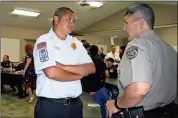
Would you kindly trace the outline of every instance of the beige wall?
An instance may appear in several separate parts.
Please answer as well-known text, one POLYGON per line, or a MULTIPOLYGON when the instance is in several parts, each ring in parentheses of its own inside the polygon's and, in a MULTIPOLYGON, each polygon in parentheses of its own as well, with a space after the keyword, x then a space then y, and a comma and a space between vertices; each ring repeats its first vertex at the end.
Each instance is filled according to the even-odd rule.
MULTIPOLYGON (((175 26, 171 27, 159 28, 155 29, 155 31, 160 37, 160 38, 169 44, 173 46, 177 46, 177 26, 175 26)), ((81 38, 77 38, 80 39, 82 39, 80 40, 84 39, 88 41, 89 43, 94 44, 107 45, 108 49, 107 47, 108 51, 110 51, 111 42, 110 37, 106 36, 100 36, 100 33, 94 33, 96 34, 90 33, 92 34, 88 33, 86 34, 85 35, 85 36, 81 38)), ((127 38, 115 38, 114 41, 115 45, 120 45, 118 46, 125 45, 128 43, 127 38)), ((118 30, 118 37, 120 33, 119 32, 118 30)))
MULTIPOLYGON (((5 27, 1 29, 1 36, 4 38, 14 38, 21 39, 20 50, 20 58, 25 55, 24 47, 24 43, 25 43, 24 39, 35 39, 40 36, 40 35, 45 33, 49 31, 42 30, 32 29, 19 28, 5 27)), ((177 46, 177 28, 176 26, 174 27, 161 28, 155 29, 156 32, 160 37, 162 39, 168 43, 173 46, 177 46)), ((84 37, 80 36, 76 37, 80 40, 86 39, 85 40, 89 41, 88 42, 92 44, 107 45, 108 52, 109 50, 110 52, 111 41, 109 37, 105 36, 92 35, 86 34, 84 37)), ((127 40, 126 38, 122 39, 116 38, 115 40, 115 44, 118 45, 125 45, 127 44, 127 40)))
POLYGON ((161 28, 155 30, 155 32, 159 35, 161 39, 165 41, 169 44, 173 46, 177 46, 177 28, 175 25, 175 27, 161 28))
MULTIPOLYGON (((106 18, 86 28, 82 29, 83 33, 84 33, 84 37, 76 37, 80 40, 84 39, 88 41, 89 43, 94 44, 107 45, 108 47, 108 52, 110 49, 111 43, 110 38, 111 36, 115 36, 116 34, 119 36, 120 36, 119 31, 114 31, 116 32, 112 34, 112 31, 110 31, 115 29, 118 30, 122 29, 124 23, 123 20, 123 14, 124 10, 121 11, 106 18), (108 35, 104 32, 105 33, 97 33, 95 34, 90 32, 97 32, 95 31, 100 31, 100 32, 105 31, 109 31, 108 35)), ((35 39, 40 36, 40 35, 48 32, 48 30, 38 29, 16 28, 18 27, 1 27, 1 37, 6 38, 16 38, 21 39, 20 50, 20 58, 25 55, 24 47, 24 43, 25 43, 24 39, 35 39)), ((151 5, 155 11, 156 19, 155 25, 175 24, 176 22, 177 24, 177 8, 176 6, 158 5, 151 5)), ((177 45, 177 27, 171 27, 167 28, 162 28, 156 29, 156 31, 160 37, 171 45, 177 45)), ((127 42, 127 40, 118 38, 119 39, 115 39, 115 44, 118 45, 125 45, 127 42)))
MULTIPOLYGON (((116 13, 104 19, 93 24, 88 27, 85 28, 78 32, 82 33, 86 33, 100 31, 106 31, 118 29, 122 29, 124 24, 123 20, 124 8, 123 10, 116 13)), ((167 5, 150 4, 154 10, 155 14, 155 25, 157 26, 171 24, 176 24, 177 22, 177 6, 167 5)))
POLYGON ((1 37, 4 38, 8 38, 21 39, 20 44, 20 58, 19 58, 20 60, 22 56, 26 56, 25 55, 24 47, 25 39, 36 39, 42 34, 46 33, 48 31, 37 29, 29 29, 25 28, 9 27, 1 27, 1 37))

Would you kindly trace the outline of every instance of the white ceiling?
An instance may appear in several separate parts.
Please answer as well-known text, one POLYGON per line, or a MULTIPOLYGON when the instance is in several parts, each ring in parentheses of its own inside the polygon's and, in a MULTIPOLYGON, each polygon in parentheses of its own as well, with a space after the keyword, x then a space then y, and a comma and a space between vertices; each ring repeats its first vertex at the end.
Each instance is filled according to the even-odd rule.
MULTIPOLYGON (((104 4, 102 7, 98 8, 88 7, 90 6, 84 7, 80 6, 78 2, 48 2, 14 2, 10 1, 12 2, 1 2, 0 5, 0 22, 2 26, 22 27, 25 28, 34 28, 47 30, 48 29, 51 27, 51 22, 53 22, 49 20, 50 17, 51 19, 55 10, 55 9, 63 6, 71 8, 75 13, 77 18, 76 22, 75 31, 79 30, 94 23, 95 22, 100 20, 119 11, 133 3, 134 2, 103 2, 104 4), (12 12, 14 8, 18 8, 28 10, 37 11, 41 13, 37 18, 26 17, 22 16, 12 15, 11 12, 12 12)), ((176 2, 158 2, 155 4, 161 4, 176 5, 176 2)))
POLYGON ((98 8, 89 7, 89 6, 84 7, 80 6, 78 2, 1 2, 0 7, 0 16, 1 14, 0 22, 3 26, 7 26, 22 27, 31 28, 46 29, 51 27, 51 22, 49 19, 50 17, 51 19, 56 8, 64 6, 71 8, 75 13, 77 18, 75 30, 80 30, 80 29, 92 24, 97 21, 102 19, 126 7, 132 3, 130 2, 104 2, 104 4, 102 7, 98 8), (28 10, 37 11, 41 13, 37 18, 26 17, 22 16, 13 15, 9 12, 12 12, 14 8, 18 8, 28 10))

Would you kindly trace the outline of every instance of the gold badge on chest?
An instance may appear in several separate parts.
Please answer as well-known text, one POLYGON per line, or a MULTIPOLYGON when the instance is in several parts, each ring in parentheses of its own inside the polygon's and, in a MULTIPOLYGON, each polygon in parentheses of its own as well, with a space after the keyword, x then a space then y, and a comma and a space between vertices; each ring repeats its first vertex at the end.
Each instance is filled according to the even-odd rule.
POLYGON ((76 50, 77 47, 75 42, 72 42, 71 45, 72 49, 75 50, 76 50))

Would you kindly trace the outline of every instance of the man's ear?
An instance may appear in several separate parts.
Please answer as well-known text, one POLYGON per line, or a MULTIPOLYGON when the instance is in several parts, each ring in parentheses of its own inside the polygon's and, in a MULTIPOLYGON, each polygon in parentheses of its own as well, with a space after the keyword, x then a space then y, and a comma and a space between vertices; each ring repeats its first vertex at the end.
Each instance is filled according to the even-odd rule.
POLYGON ((59 19, 59 17, 58 16, 54 16, 53 18, 54 20, 54 24, 58 24, 57 23, 59 19))
POLYGON ((142 29, 144 27, 145 23, 144 19, 140 19, 139 21, 140 23, 139 24, 139 28, 142 29))

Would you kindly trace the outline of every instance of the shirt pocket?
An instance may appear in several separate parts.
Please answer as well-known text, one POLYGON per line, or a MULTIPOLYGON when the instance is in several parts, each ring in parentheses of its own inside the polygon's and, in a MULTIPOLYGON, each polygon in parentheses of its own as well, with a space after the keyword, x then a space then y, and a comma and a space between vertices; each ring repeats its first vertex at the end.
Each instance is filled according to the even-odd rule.
POLYGON ((66 58, 69 64, 70 62, 71 65, 75 65, 79 63, 79 60, 77 52, 78 52, 77 49, 72 49, 74 48, 70 47, 66 49, 66 58))

